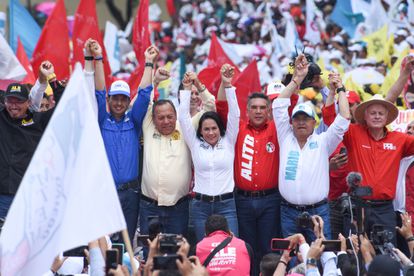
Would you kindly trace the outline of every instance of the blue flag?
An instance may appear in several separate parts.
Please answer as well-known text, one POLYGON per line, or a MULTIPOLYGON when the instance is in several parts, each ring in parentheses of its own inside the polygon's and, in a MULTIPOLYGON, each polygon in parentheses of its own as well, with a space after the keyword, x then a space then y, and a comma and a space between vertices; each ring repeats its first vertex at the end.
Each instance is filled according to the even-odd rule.
POLYGON ((19 37, 29 58, 30 59, 41 33, 41 29, 37 23, 26 9, 25 7, 20 4, 19 0, 9 0, 9 41, 10 45, 15 53, 17 49, 17 41, 19 37))
POLYGON ((338 0, 330 17, 331 20, 344 29, 351 38, 354 37, 356 27, 359 23, 364 21, 364 17, 363 17, 362 13, 354 13, 352 9, 351 1, 347 0, 338 0))

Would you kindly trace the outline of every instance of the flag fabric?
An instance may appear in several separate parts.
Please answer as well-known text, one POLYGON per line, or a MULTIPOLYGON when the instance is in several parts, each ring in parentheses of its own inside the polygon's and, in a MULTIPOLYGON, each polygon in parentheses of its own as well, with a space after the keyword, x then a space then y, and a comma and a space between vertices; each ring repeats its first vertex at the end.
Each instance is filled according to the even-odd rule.
POLYGON ((144 70, 145 64, 145 58, 144 54, 146 49, 151 45, 150 39, 149 26, 149 0, 141 0, 138 7, 136 16, 134 21, 132 33, 132 43, 133 47, 138 63, 137 67, 131 75, 129 82, 131 93, 131 99, 135 97, 144 70))
POLYGON ((112 22, 108 21, 106 21, 104 40, 104 44, 107 54, 108 61, 111 69, 114 73, 119 71, 121 67, 121 62, 120 49, 118 35, 118 28, 112 22))
POLYGON ((0 35, 1 35, 5 37, 6 35, 6 13, 4 12, 0 12, 0 35))
POLYGON ((409 53, 409 47, 406 48, 406 49, 401 52, 397 60, 394 64, 390 71, 388 72, 380 89, 380 93, 385 97, 392 86, 397 80, 400 74, 401 66, 403 60, 409 53))
POLYGON ((221 66, 225 64, 229 64, 235 68, 235 75, 233 79, 234 81, 240 73, 240 71, 236 65, 232 61, 228 56, 221 46, 219 42, 215 33, 212 33, 211 40, 210 49, 208 57, 208 66, 199 73, 198 78, 207 88, 214 96, 218 96, 217 95, 221 80, 220 73, 221 66))
POLYGON ((22 66, 5 39, 1 34, 0 37, 0 89, 6 90, 8 84, 14 82, 18 82, 22 80, 26 77, 27 73, 23 66, 22 66))
POLYGON ((383 26, 388 24, 389 23, 389 19, 387 13, 382 5, 381 0, 372 0, 370 6, 369 13, 365 21, 365 23, 369 28, 372 32, 375 32, 382 28, 383 26))
POLYGON ((27 73, 26 77, 22 80, 22 83, 29 83, 33 85, 35 84, 36 80, 35 76, 34 75, 32 67, 29 61, 28 57, 20 40, 20 38, 18 38, 18 45, 16 55, 17 58, 26 71, 27 73))
POLYGON ((294 20, 290 13, 288 12, 283 12, 282 14, 286 21, 285 40, 287 44, 288 49, 287 47, 288 52, 287 52, 290 56, 290 54, 295 52, 295 48, 299 49, 303 48, 303 45, 299 37, 294 20))
POLYGON ((249 95, 254 92, 261 92, 260 79, 256 59, 253 60, 237 77, 234 81, 234 85, 236 89, 237 98, 240 111, 240 115, 242 120, 246 120, 247 112, 246 114, 247 100, 249 95))
POLYGON ((361 13, 354 13, 352 9, 351 2, 348 0, 338 0, 330 17, 332 21, 342 27, 346 31, 348 35, 353 39, 355 31, 357 25, 365 19, 361 13))
MULTIPOLYGON (((33 68, 38 68, 43 61, 48 60, 54 65, 55 71, 57 78, 62 79, 69 78, 70 74, 70 67, 69 60, 70 56, 69 39, 68 26, 67 26, 65 5, 63 0, 58 0, 52 14, 48 18, 44 26, 40 37, 33 54, 31 62, 33 68)), ((34 73, 37 78, 37 72, 35 69, 34 73)))
POLYGON ((306 39, 315 45, 321 42, 321 34, 319 30, 317 19, 317 16, 315 12, 317 9, 316 4, 315 6, 314 0, 306 0, 306 32, 304 38, 306 39))
POLYGON ((388 43, 388 35, 387 37, 388 29, 388 25, 384 25, 384 26, 375 32, 363 38, 363 42, 364 40, 367 44, 367 47, 368 57, 372 57, 376 59, 377 62, 383 61, 386 59, 386 55, 388 51, 387 47, 385 47, 388 43))
POLYGON ((17 50, 18 42, 18 37, 20 37, 22 43, 29 58, 30 59, 41 34, 41 29, 37 23, 26 9, 25 7, 21 5, 19 0, 9 0, 9 41, 12 49, 15 51, 17 50))
POLYGON ((108 61, 107 55, 104 43, 100 32, 96 10, 96 0, 81 0, 78 6, 74 16, 74 23, 72 36, 73 48, 73 56, 72 65, 79 61, 83 66, 84 62, 84 53, 83 51, 85 42, 89 37, 95 40, 101 45, 102 49, 105 77, 106 87, 110 87, 112 80, 112 73, 110 65, 108 61))
POLYGON ((42 275, 49 270, 55 256, 61 252, 87 243, 105 235, 125 229, 126 225, 119 201, 97 120, 93 110, 93 97, 84 96, 89 92, 80 64, 77 64, 74 72, 38 146, 11 206, 0 237, 0 259, 1 275, 6 276, 33 275, 42 275))

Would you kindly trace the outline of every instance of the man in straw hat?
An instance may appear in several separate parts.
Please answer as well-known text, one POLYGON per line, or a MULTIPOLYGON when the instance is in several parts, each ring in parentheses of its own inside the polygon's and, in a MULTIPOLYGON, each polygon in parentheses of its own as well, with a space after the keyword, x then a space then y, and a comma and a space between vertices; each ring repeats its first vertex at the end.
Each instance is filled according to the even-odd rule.
POLYGON ((372 195, 365 198, 368 205, 365 211, 365 231, 369 234, 374 223, 384 225, 384 229, 391 231, 395 234, 396 221, 392 201, 395 196, 399 165, 402 158, 414 154, 414 137, 403 133, 388 130, 386 126, 396 119, 398 115, 398 108, 386 99, 393 99, 394 91, 390 91, 390 95, 384 100, 381 95, 376 95, 369 100, 360 104, 356 109, 354 114, 357 124, 352 124, 344 137, 344 143, 348 150, 348 159, 350 171, 360 172, 363 178, 361 184, 363 186, 368 186, 372 188, 372 195))

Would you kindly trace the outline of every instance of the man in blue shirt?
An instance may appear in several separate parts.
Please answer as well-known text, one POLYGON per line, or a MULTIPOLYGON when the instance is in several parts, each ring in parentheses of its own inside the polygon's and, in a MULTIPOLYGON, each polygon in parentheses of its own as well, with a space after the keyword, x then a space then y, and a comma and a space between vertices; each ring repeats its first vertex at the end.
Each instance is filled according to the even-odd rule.
POLYGON ((144 71, 139 88, 136 101, 134 102, 130 111, 127 111, 130 104, 130 89, 128 84, 124 81, 120 80, 113 82, 106 99, 105 82, 102 55, 102 50, 100 46, 96 41, 89 39, 85 45, 85 71, 91 71, 92 66, 92 60, 95 60, 95 86, 98 109, 98 120, 114 180, 126 222, 128 232, 130 239, 133 239, 137 226, 139 211, 139 202, 140 198, 138 178, 139 170, 139 154, 141 149, 140 142, 142 130, 142 123, 148 108, 151 92, 153 88, 152 83, 152 72, 154 63, 158 55, 158 51, 155 47, 151 46, 146 50, 145 55, 146 62, 144 71), (106 105, 107 103, 110 111, 107 112, 106 105))

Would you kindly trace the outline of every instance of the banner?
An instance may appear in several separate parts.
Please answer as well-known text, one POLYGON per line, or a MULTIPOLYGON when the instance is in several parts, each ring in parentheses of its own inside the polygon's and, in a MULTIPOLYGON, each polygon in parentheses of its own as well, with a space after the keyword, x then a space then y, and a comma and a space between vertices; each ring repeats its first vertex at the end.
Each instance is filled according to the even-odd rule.
POLYGON ((87 243, 105 235, 125 229, 126 225, 117 194, 98 123, 93 110, 94 97, 85 95, 85 93, 91 93, 88 88, 79 62, 74 72, 37 148, 21 183, 10 209, 0 236, 0 264, 2 276, 42 275, 49 270, 54 258, 61 252, 87 243))

